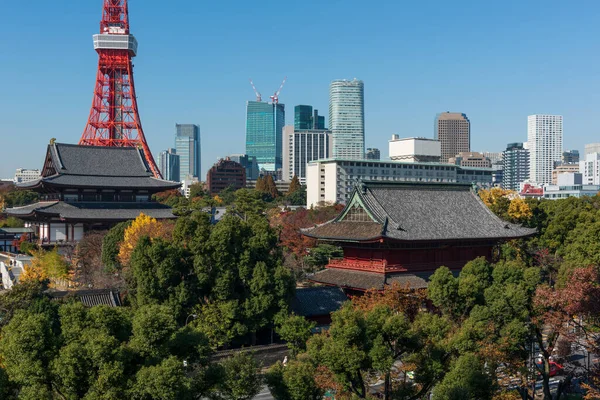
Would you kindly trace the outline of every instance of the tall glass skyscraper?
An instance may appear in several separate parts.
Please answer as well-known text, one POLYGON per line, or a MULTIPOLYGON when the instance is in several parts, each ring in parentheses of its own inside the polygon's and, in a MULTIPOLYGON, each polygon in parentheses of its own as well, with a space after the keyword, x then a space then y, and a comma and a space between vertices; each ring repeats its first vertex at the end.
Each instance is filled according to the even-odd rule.
POLYGON ((330 85, 329 120, 329 124, 333 140, 333 157, 337 158, 354 159, 364 159, 365 155, 364 108, 364 86, 363 81, 355 79, 351 81, 345 80, 335 80, 330 85))
POLYGON ((268 171, 276 171, 282 167, 282 131, 285 124, 285 108, 284 104, 278 104, 263 102, 247 101, 246 126, 246 155, 256 157, 260 169, 268 171))
POLYGON ((294 107, 294 129, 298 131, 309 130, 325 130, 325 120, 324 116, 319 116, 317 108, 313 110, 313 107, 308 105, 298 105, 294 107))
POLYGON ((195 177, 200 179, 201 175, 201 156, 200 133, 200 128, 198 125, 190 124, 176 124, 176 135, 175 142, 176 152, 179 156, 179 161, 180 171, 179 176, 181 180, 190 179, 187 177, 195 177))

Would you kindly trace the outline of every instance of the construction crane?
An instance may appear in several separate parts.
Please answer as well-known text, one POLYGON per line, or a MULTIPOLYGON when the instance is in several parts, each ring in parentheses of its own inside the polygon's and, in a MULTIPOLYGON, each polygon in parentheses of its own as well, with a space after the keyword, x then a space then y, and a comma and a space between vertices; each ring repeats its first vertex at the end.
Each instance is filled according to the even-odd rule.
POLYGON ((270 96, 272 103, 277 104, 278 104, 279 100, 279 95, 287 79, 287 76, 286 76, 281 84, 279 88, 274 94, 275 95, 270 96))
POLYGON ((258 92, 252 80, 253 79, 250 79, 250 83, 254 91, 256 96, 256 100, 257 102, 261 102, 262 100, 261 94, 258 92))

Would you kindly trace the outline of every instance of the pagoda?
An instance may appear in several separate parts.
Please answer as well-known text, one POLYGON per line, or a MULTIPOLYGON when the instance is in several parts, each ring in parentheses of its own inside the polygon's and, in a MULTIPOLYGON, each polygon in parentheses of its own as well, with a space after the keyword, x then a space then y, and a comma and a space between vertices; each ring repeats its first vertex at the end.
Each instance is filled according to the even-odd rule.
POLYGON ((484 257, 491 261, 498 244, 508 240, 526 237, 535 234, 535 230, 504 221, 492 213, 468 184, 385 182, 358 182, 347 204, 338 217, 321 225, 304 230, 303 235, 343 247, 343 258, 330 260, 325 269, 308 276, 312 282, 343 288, 347 294, 359 294, 369 289, 383 290, 385 286, 396 282, 402 286, 417 289, 426 287, 430 276, 441 266, 446 266, 457 275, 466 263, 478 257, 484 257))
POLYGON ((5 214, 24 220, 26 227, 32 227, 40 245, 58 245, 76 242, 82 239, 85 231, 107 229, 120 222, 134 219, 142 213, 157 219, 170 219, 177 218, 171 213, 171 208, 153 201, 152 195, 162 191, 179 188, 180 183, 163 180, 155 177, 147 162, 142 149, 134 147, 110 147, 61 144, 52 141, 48 146, 41 177, 37 180, 18 185, 19 189, 28 189, 40 194, 40 201, 31 205, 6 209, 5 214))

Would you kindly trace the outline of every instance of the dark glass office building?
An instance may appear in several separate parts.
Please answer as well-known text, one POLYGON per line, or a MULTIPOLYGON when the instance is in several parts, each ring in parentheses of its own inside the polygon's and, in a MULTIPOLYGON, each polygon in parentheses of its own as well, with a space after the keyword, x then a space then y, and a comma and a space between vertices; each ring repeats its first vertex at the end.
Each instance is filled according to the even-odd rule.
POLYGON ((294 111, 294 128, 296 131, 313 130, 325 130, 325 116, 318 116, 318 110, 308 105, 296 105, 294 111))

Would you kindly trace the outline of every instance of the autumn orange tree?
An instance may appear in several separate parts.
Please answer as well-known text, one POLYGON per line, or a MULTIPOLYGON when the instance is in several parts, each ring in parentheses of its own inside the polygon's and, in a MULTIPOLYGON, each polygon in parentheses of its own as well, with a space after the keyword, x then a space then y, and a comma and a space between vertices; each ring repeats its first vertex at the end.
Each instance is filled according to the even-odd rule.
POLYGON ((132 222, 130 226, 125 229, 124 238, 119 247, 118 259, 122 266, 128 266, 133 252, 139 240, 143 237, 168 239, 172 232, 172 225, 160 222, 153 218, 142 213, 132 222))

